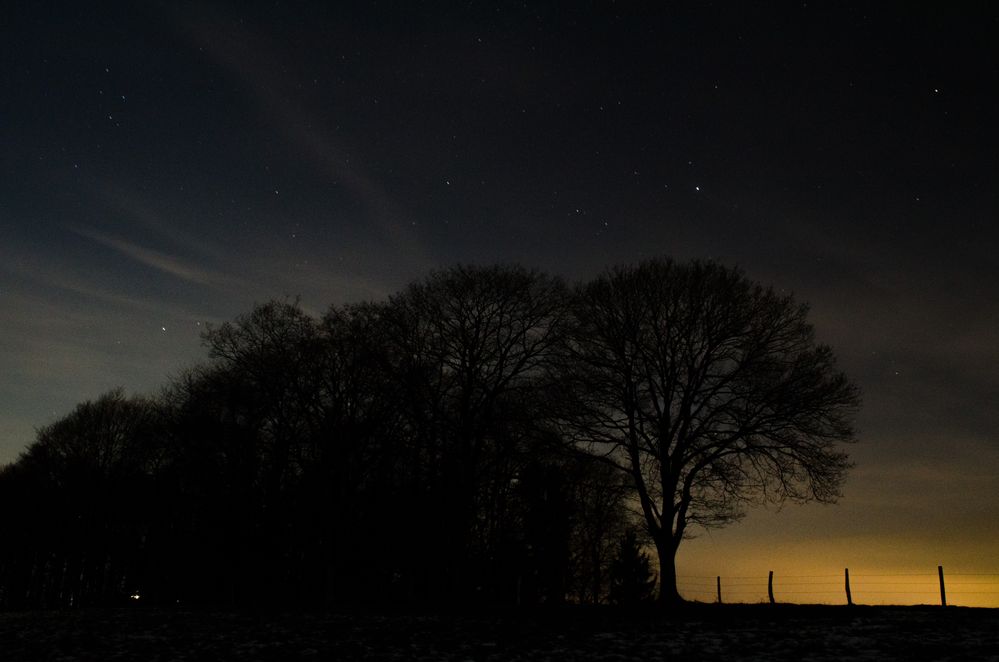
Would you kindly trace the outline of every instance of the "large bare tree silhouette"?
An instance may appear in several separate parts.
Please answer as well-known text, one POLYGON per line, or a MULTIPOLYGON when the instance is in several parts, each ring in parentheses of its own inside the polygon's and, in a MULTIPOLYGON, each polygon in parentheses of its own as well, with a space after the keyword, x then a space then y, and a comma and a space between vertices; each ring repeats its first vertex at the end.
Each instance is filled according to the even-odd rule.
POLYGON ((568 439, 631 477, 648 531, 658 550, 661 577, 660 600, 665 603, 681 601, 676 586, 675 553, 692 525, 716 527, 738 519, 749 501, 834 501, 849 462, 837 443, 852 440, 851 416, 860 403, 857 390, 836 367, 831 349, 816 342, 804 305, 748 280, 740 271, 708 262, 681 264, 661 258, 630 267, 615 268, 578 289, 574 308, 575 326, 566 363, 567 405, 563 422, 568 439))

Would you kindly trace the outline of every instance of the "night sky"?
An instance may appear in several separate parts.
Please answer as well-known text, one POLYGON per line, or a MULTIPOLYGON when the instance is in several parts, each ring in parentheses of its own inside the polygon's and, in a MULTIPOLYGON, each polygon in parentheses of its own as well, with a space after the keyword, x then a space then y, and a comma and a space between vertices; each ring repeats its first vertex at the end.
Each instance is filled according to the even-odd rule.
POLYGON ((206 356, 198 338, 205 324, 227 320, 268 299, 301 296, 303 307, 319 314, 331 304, 384 297, 436 267, 465 263, 519 262, 578 280, 644 257, 714 258, 810 303, 819 338, 831 346, 864 395, 853 469, 840 504, 755 512, 738 525, 686 543, 680 551, 680 575, 840 572, 844 566, 881 572, 999 572, 999 129, 999 11, 985 4, 783 3, 373 3, 31 3, 5 7, 0 43, 0 463, 13 461, 41 427, 118 384, 131 393, 156 393, 169 377, 206 356))

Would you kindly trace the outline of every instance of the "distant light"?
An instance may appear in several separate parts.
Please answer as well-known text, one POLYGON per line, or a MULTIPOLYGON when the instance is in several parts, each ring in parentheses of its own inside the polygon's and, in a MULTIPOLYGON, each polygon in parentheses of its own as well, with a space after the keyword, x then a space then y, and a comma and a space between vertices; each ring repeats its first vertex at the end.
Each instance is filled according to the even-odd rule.
POLYGON ((141 597, 139 593, 134 593, 130 595, 130 599, 134 601, 138 601, 141 597))
POLYGON ((700 191, 700 187, 699 186, 695 186, 695 191, 699 192, 700 191))

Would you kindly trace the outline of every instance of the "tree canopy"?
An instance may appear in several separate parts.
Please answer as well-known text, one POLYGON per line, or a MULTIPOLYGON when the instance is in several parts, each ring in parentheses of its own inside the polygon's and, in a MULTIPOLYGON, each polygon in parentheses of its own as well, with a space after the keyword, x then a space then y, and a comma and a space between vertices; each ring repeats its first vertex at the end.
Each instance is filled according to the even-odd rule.
POLYGON ((564 404, 563 430, 572 442, 628 475, 637 494, 646 525, 659 553, 662 601, 677 601, 674 554, 692 525, 721 526, 739 518, 749 502, 834 501, 849 464, 839 444, 853 439, 851 419, 860 402, 857 390, 836 367, 831 348, 816 342, 805 304, 750 281, 740 271, 709 262, 682 264, 659 258, 633 266, 615 268, 576 290, 565 379, 569 396, 564 404))
POLYGON ((541 272, 514 266, 456 267, 432 273, 385 300, 332 307, 320 318, 307 313, 294 301, 271 301, 205 332, 206 360, 171 380, 158 397, 130 397, 116 389, 43 428, 16 463, 0 469, 0 500, 19 504, 0 524, 0 606, 72 606, 126 602, 228 604, 522 604, 645 600, 651 589, 651 570, 637 540, 650 540, 658 552, 661 601, 677 600, 674 554, 693 526, 719 526, 737 519, 748 502, 834 500, 849 462, 838 444, 853 438, 849 420, 858 403, 857 391, 835 366, 831 349, 816 342, 804 306, 721 265, 654 260, 610 271, 574 289, 541 272))

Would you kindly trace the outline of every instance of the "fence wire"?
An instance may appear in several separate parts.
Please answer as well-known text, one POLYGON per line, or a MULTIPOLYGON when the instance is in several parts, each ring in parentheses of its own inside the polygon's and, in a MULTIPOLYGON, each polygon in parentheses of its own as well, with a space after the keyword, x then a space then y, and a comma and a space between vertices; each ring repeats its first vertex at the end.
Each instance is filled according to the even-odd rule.
MULTIPOLYGON (((850 573, 849 578, 849 590, 853 604, 937 604, 943 601, 939 573, 850 573)), ((775 602, 796 602, 847 603, 846 574, 816 574, 782 575, 774 572, 772 588, 775 602)), ((999 606, 999 573, 945 573, 944 589, 948 605, 972 603, 978 606, 999 606)), ((732 603, 767 602, 769 598, 767 577, 745 575, 721 576, 721 600, 732 603)), ((677 575, 677 583, 680 593, 689 599, 707 602, 717 601, 719 576, 701 575, 677 575)))

